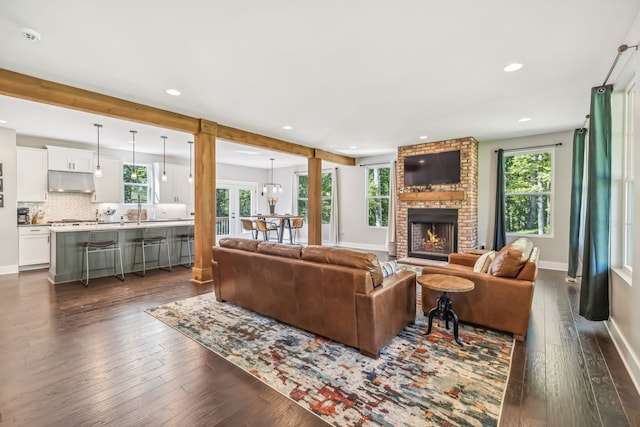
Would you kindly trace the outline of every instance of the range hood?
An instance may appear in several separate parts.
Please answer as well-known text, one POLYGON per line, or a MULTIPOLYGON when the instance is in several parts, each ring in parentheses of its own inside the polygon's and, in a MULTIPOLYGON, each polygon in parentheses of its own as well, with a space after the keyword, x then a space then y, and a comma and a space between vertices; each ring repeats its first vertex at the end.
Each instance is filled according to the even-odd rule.
POLYGON ((50 170, 48 173, 48 186, 50 192, 70 192, 91 193, 95 191, 94 177, 92 173, 67 172, 50 170))

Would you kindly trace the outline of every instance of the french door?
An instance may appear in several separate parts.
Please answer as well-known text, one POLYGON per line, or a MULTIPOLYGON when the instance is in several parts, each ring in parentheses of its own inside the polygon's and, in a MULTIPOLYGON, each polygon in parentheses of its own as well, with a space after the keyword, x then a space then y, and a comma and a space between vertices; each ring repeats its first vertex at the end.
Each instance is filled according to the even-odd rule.
POLYGON ((219 180, 216 185, 216 242, 225 237, 237 237, 252 238, 250 231, 243 230, 240 219, 251 216, 256 210, 258 184, 256 183, 219 180))

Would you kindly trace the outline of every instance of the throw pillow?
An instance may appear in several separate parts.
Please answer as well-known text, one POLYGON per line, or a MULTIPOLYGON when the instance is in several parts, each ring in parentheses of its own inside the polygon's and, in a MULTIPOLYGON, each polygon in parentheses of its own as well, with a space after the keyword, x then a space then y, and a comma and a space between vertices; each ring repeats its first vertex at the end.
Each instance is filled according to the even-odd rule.
POLYGON ((522 251, 518 249, 513 249, 509 246, 505 246, 496 256, 489 266, 488 273, 494 276, 503 277, 515 278, 518 274, 526 262, 521 260, 522 256, 522 251))
POLYGON ((495 256, 495 251, 490 251, 485 253, 479 257, 474 265, 473 270, 474 272, 485 273, 488 271, 489 266, 493 260, 495 256))
POLYGON ((391 261, 381 263, 381 267, 383 276, 385 278, 393 274, 394 274, 397 269, 397 263, 396 259, 391 261))

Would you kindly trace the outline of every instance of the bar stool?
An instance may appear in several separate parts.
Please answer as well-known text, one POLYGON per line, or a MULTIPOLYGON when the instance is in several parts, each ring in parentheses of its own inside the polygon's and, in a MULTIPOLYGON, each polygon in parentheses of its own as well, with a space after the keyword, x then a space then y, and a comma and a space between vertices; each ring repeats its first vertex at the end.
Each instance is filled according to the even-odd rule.
POLYGON ((251 232, 253 240, 258 238, 258 231, 253 221, 249 219, 241 219, 243 229, 251 232))
POLYGON ((269 241, 269 236, 271 231, 276 231, 279 240, 279 229, 278 225, 272 222, 267 223, 265 219, 259 219, 255 221, 257 232, 263 232, 264 241, 269 241))
POLYGON ((193 265, 192 251, 192 247, 194 240, 194 226, 190 226, 187 234, 181 234, 176 237, 180 240, 180 249, 179 262, 181 263, 183 258, 183 248, 186 243, 188 253, 188 257, 189 261, 187 264, 180 264, 187 268, 193 265))
POLYGON ((145 276, 146 272, 146 253, 145 249, 148 247, 158 247, 157 267, 168 271, 172 271, 170 248, 168 243, 167 234, 168 230, 166 229, 145 228, 143 231, 143 236, 139 238, 134 239, 135 246, 133 260, 133 267, 141 262, 136 262, 137 249, 140 246, 142 250, 142 274, 138 270, 133 272, 140 276, 145 276), (167 252, 168 267, 160 267, 160 259, 161 245, 165 245, 167 252))
POLYGON ((83 286, 88 287, 90 274, 89 258, 89 254, 108 252, 114 252, 113 269, 113 276, 124 282, 124 278, 121 249, 119 243, 119 235, 118 231, 93 231, 89 233, 88 240, 83 245, 83 251, 81 271, 85 270, 86 279, 82 281, 82 275, 80 281, 85 285, 83 286), (119 260, 121 273, 119 278, 116 272, 117 260, 119 260), (115 252, 119 253, 117 259, 115 252))

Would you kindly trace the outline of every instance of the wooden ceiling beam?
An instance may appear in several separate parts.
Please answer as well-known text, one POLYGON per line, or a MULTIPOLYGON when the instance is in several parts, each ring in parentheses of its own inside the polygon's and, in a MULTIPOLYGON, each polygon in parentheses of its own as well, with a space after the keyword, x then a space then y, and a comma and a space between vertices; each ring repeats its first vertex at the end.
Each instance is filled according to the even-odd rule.
POLYGON ((320 149, 315 149, 315 157, 321 159, 321 160, 330 162, 342 165, 351 166, 355 166, 356 162, 355 158, 338 154, 333 153, 320 149))
POLYGON ((200 124, 198 119, 168 111, 74 87, 21 74, 4 69, 0 69, 0 94, 14 97, 106 116, 165 128, 194 134, 198 133, 200 124))
POLYGON ((238 143, 310 158, 316 157, 326 161, 344 165, 355 166, 355 159, 345 156, 234 128, 206 120, 196 118, 102 94, 22 74, 0 68, 0 94, 13 97, 86 112, 160 127, 193 134, 206 133, 212 134, 218 126, 216 137, 238 143))
POLYGON ((246 131, 218 124, 217 133, 218 138, 228 140, 234 142, 286 153, 302 156, 307 158, 314 157, 315 152, 314 148, 309 147, 281 140, 246 131))

